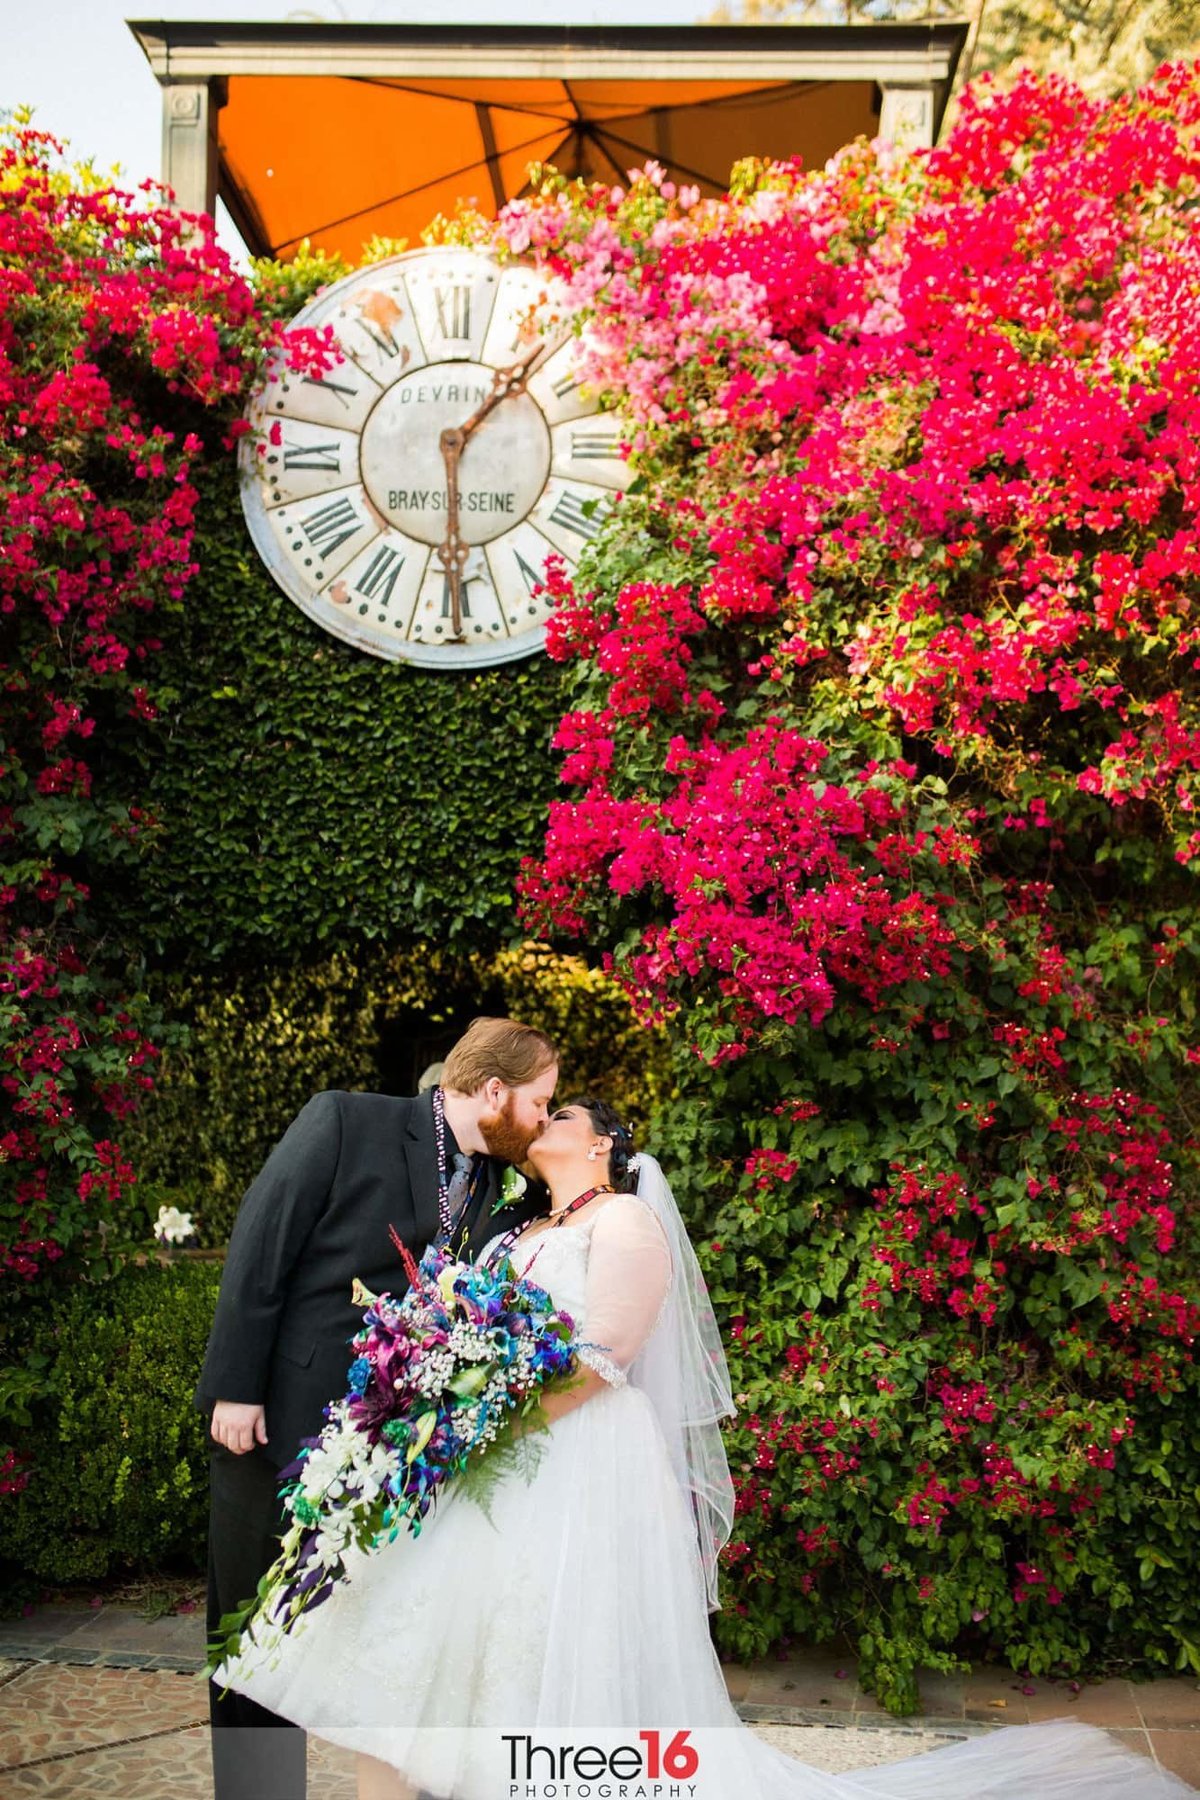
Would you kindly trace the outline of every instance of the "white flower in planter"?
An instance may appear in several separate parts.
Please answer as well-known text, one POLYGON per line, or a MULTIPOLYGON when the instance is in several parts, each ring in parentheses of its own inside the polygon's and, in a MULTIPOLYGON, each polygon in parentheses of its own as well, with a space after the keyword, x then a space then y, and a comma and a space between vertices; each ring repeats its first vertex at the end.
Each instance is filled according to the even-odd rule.
POLYGON ((183 1244, 197 1235, 191 1213, 181 1212, 176 1206, 160 1206, 154 1226, 154 1236, 159 1243, 167 1246, 183 1244))

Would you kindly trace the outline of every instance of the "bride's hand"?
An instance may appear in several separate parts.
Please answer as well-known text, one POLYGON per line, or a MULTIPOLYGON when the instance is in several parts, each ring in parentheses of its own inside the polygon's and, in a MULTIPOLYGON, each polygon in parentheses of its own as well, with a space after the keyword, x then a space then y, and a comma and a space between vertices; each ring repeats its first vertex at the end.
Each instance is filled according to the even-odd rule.
MULTIPOLYGON (((610 1385, 604 1378, 591 1369, 579 1364, 569 1387, 539 1392, 538 1403, 533 1419, 543 1424, 551 1422, 576 1408, 610 1385)), ((537 1430, 537 1425, 518 1416, 512 1423, 512 1435, 517 1438, 530 1430, 537 1430)))

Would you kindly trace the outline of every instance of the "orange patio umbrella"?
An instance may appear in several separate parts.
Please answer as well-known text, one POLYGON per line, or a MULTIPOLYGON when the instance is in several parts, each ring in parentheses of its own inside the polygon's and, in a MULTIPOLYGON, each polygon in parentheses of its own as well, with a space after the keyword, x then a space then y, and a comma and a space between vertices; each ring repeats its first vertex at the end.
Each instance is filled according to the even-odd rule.
POLYGON ((288 258, 303 240, 357 264, 365 241, 377 236, 416 243, 429 220, 465 199, 489 214, 527 190, 530 163, 551 163, 569 176, 623 184, 628 170, 654 157, 676 182, 697 183, 704 193, 724 192, 733 163, 747 156, 790 158, 818 167, 854 137, 879 133, 886 94, 928 96, 923 130, 936 132, 967 26, 943 20, 929 25, 614 27, 264 25, 130 22, 164 90, 165 142, 183 142, 195 94, 197 126, 210 138, 209 188, 219 191, 252 251, 288 258))

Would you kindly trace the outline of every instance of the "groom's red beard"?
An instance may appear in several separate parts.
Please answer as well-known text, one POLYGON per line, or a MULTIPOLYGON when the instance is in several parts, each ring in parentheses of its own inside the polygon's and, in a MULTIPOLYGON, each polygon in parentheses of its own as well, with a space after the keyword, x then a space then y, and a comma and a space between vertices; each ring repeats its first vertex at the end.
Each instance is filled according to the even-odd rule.
POLYGON ((514 1097, 510 1092, 499 1111, 482 1114, 478 1121, 479 1130, 490 1155, 504 1161, 519 1165, 526 1161, 529 1147, 540 1132, 540 1126, 528 1130, 517 1123, 514 1112, 514 1097))

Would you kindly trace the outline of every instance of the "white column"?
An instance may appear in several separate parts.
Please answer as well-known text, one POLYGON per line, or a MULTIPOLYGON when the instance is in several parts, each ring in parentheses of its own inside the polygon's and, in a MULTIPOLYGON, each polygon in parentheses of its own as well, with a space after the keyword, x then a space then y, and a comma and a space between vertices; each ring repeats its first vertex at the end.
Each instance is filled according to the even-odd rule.
POLYGON ((175 192, 177 206, 183 211, 211 214, 215 208, 218 170, 217 131, 219 96, 208 81, 170 83, 163 87, 162 178, 175 192))
POLYGON ((934 92, 932 86, 908 87, 883 85, 879 136, 903 148, 930 148, 934 142, 934 92))

